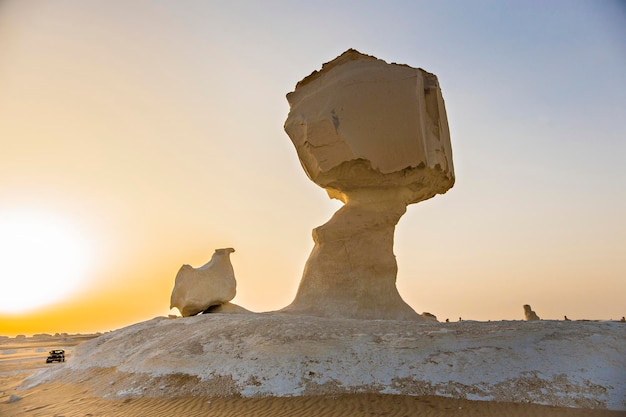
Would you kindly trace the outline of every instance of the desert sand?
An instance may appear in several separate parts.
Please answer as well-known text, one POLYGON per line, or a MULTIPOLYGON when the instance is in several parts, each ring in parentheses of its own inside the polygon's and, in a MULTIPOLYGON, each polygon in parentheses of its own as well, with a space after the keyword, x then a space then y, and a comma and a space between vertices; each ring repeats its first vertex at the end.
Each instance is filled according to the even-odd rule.
MULTIPOLYGON (((279 397, 245 398, 238 395, 177 394, 156 396, 149 392, 138 396, 102 396, 109 388, 104 381, 115 381, 114 370, 104 368, 90 373, 71 372, 76 378, 53 380, 32 386, 25 382, 28 376, 35 377, 37 373, 63 375, 73 362, 71 358, 75 347, 94 336, 46 338, 0 339, 0 416, 169 416, 174 415, 197 416, 371 416, 532 416, 626 416, 626 412, 597 409, 558 407, 533 404, 487 401, 474 401, 429 395, 391 395, 371 393, 353 394, 354 393, 279 397), (66 348, 69 362, 49 364, 44 363, 49 349, 66 348)), ((98 344, 98 338, 89 343, 93 346, 98 344)), ((124 383, 116 381, 120 388, 124 383)), ((111 334, 104 334, 102 340, 111 334)))
MULTIPOLYGON (((104 399, 97 396, 86 385, 50 383, 26 390, 16 390, 25 377, 44 366, 45 358, 40 356, 37 361, 31 360, 29 369, 10 373, 5 372, 4 360, 0 360, 0 414, 4 417, 39 416, 186 416, 213 416, 217 417, 238 416, 278 417, 283 416, 385 416, 389 417, 412 416, 437 417, 442 416, 492 416, 599 417, 609 417, 626 416, 626 412, 603 410, 576 409, 528 404, 460 400, 434 396, 419 397, 396 395, 361 394, 334 395, 281 398, 274 397, 256 398, 189 396, 166 398, 156 398, 152 397, 119 399, 104 399), (21 400, 9 403, 11 395, 21 396, 21 400)), ((63 366, 62 363, 48 366, 63 366)))

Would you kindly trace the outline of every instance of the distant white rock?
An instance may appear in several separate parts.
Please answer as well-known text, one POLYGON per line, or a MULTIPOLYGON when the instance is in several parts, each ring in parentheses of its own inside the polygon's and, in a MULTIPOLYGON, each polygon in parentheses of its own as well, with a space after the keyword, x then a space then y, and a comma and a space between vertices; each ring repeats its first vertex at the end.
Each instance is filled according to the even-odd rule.
POLYGON ((530 305, 527 304, 523 306, 525 318, 526 321, 535 321, 540 320, 540 319, 536 313, 532 310, 530 305))
POLYGON ((183 317, 199 314, 213 306, 218 306, 232 300, 236 294, 236 282, 233 268, 230 259, 230 253, 235 252, 234 248, 216 249, 210 261, 199 268, 194 268, 189 265, 183 265, 177 274, 174 287, 171 296, 170 309, 176 307, 181 313, 183 317))

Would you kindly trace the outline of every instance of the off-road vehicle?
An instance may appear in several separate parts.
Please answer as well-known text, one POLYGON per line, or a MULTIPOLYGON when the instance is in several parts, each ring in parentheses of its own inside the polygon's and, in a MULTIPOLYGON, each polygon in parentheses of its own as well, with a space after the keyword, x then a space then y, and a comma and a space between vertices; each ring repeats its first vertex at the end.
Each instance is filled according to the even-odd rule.
POLYGON ((56 349, 49 352, 49 355, 46 360, 46 363, 57 362, 65 362, 65 351, 60 349, 56 349))

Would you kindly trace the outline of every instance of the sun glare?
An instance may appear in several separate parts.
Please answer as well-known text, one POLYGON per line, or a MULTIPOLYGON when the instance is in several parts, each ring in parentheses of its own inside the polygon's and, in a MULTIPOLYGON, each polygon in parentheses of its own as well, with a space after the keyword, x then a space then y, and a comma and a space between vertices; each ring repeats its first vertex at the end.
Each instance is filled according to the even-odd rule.
POLYGON ((89 264, 89 251, 84 237, 65 219, 45 213, 24 212, 0 213, 0 280, 2 288, 0 290, 0 313, 16 314, 43 307, 49 304, 63 300, 78 288, 89 264))

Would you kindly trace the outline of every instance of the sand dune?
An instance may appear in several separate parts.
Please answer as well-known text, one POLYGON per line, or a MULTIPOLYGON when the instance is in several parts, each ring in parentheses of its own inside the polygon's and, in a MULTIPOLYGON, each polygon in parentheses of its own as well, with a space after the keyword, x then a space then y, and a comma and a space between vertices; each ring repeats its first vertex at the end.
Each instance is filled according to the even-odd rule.
POLYGON ((13 403, 7 403, 9 389, 0 399, 0 415, 8 417, 35 416, 108 416, 112 417, 145 416, 197 416, 232 417, 248 416, 267 417, 300 416, 304 417, 321 416, 335 417, 344 416, 383 416, 392 417, 415 416, 433 417, 448 416, 503 416, 520 417, 525 416, 566 417, 609 417, 626 416, 626 412, 562 408, 528 404, 504 403, 462 400, 431 396, 420 397, 373 394, 352 394, 332 396, 245 398, 232 397, 220 398, 210 398, 205 396, 166 398, 145 398, 108 400, 94 396, 88 389, 78 384, 62 384, 53 383, 42 385, 34 389, 19 393, 24 399, 13 403))

